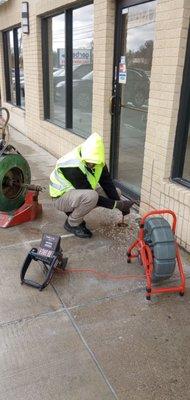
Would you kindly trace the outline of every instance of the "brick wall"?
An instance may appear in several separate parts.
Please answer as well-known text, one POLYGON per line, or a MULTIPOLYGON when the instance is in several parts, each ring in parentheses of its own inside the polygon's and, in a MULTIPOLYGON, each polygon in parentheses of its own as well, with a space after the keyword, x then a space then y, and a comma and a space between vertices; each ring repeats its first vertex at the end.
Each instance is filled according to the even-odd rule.
POLYGON ((143 177, 141 195, 141 214, 151 208, 172 208, 177 214, 178 219, 177 230, 177 236, 180 243, 190 251, 190 191, 182 186, 171 182, 170 180, 173 151, 177 122, 184 62, 185 58, 186 46, 189 25, 190 7, 190 0, 160 0, 157 5, 156 16, 155 37, 150 89, 149 106, 144 159, 143 177))
POLYGON ((110 143, 111 119, 109 112, 109 100, 112 93, 113 60, 114 46, 114 33, 115 11, 115 0, 95 0, 94 37, 94 75, 93 98, 93 117, 92 130, 102 134, 104 138, 105 148, 106 149, 107 161, 109 161, 110 143))
MULTIPOLYGON (((11 111, 11 124, 22 131, 30 138, 50 151, 54 155, 59 156, 70 150, 83 141, 80 137, 43 119, 43 89, 41 53, 41 26, 40 15, 52 10, 58 9, 74 2, 61 0, 45 0, 47 1, 29 0, 30 27, 30 35, 23 35, 23 49, 25 84, 25 111, 21 110, 4 103, 11 111)), ((106 150, 107 160, 109 159, 110 135, 111 119, 109 113, 109 100, 112 90, 112 74, 113 66, 112 62, 114 45, 114 30, 115 4, 114 0, 94 0, 94 65, 93 88, 93 106, 92 129, 104 136, 106 150)), ((0 20, 0 28, 1 30, 20 22, 20 18, 21 0, 16 0, 1 7, 0 20)), ((5 89, 3 85, 2 90, 2 96, 5 100, 5 89)), ((1 66, 2 64, 2 49, 1 51, 1 66)), ((4 81, 3 72, 2 74, 2 81, 4 81)))
MULTIPOLYGON (((157 0, 155 37, 151 81, 149 107, 146 136, 140 211, 142 213, 152 208, 170 207, 177 213, 178 221, 177 236, 181 244, 190 251, 190 191, 182 186, 170 182, 170 175, 182 80, 190 12, 190 0, 157 0)), ((42 65, 41 60, 41 32, 40 15, 73 2, 69 0, 29 0, 30 16, 30 35, 24 35, 23 44, 26 103, 25 111, 3 103, 11 110, 11 124, 23 132, 33 140, 57 156, 64 154, 82 141, 80 137, 43 119, 42 65)), ((111 119, 109 112, 109 101, 112 91, 112 83, 114 38, 115 0, 94 0, 94 72, 92 128, 104 136, 107 160, 109 160, 111 119)), ((7 28, 20 22, 20 14, 21 0, 13 0, 0 7, 0 30, 7 28)), ((2 39, 0 35, 0 79, 2 90, 2 98, 5 99, 5 94, 2 53, 2 39)))

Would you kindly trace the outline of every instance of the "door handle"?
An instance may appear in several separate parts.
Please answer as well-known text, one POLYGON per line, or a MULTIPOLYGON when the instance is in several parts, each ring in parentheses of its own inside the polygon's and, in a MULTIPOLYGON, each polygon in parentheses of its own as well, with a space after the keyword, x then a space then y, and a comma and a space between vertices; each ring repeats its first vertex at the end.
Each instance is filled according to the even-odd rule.
POLYGON ((109 100, 109 111, 111 116, 115 115, 114 114, 113 110, 114 104, 113 100, 117 97, 114 95, 112 95, 109 100))
POLYGON ((122 104, 121 97, 119 97, 119 104, 118 105, 120 109, 123 108, 128 108, 124 105, 126 104, 122 104))

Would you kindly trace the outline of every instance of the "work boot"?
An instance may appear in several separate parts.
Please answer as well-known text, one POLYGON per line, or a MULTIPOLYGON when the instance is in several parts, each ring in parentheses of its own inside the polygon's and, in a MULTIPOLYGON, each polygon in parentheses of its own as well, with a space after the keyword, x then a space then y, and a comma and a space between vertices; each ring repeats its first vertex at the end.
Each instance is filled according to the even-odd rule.
MULTIPOLYGON (((83 222, 79 225, 85 226, 86 228, 86 222, 84 219, 83 222)), ((69 217, 71 213, 72 215, 72 212, 71 212, 65 212, 65 214, 69 217)), ((87 231, 91 233, 91 231, 87 228, 86 229, 87 231)))
POLYGON ((80 225, 76 226, 71 226, 68 221, 68 218, 65 222, 64 227, 65 229, 71 233, 72 233, 76 236, 82 238, 91 238, 92 236, 92 232, 87 228, 86 227, 85 221, 83 221, 80 225))
POLYGON ((91 235, 92 237, 92 233, 86 226, 86 222, 84 219, 83 222, 79 225, 82 226, 85 228, 86 232, 88 232, 90 236, 91 235))

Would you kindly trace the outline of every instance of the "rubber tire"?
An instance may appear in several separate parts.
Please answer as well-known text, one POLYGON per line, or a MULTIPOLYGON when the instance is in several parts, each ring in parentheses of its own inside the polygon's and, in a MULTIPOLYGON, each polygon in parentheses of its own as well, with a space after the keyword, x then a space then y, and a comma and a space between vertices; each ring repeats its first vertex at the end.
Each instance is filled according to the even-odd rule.
POLYGON ((82 111, 85 112, 89 112, 89 111, 91 108, 91 98, 89 94, 85 92, 81 93, 80 92, 77 96, 77 103, 76 108, 77 108, 82 111))
POLYGON ((143 87, 139 86, 138 86, 134 88, 134 94, 133 92, 132 102, 135 107, 140 108, 144 105, 145 101, 146 101, 143 87), (140 94, 140 98, 139 96, 140 94))
MULTIPOLYGON (((170 275, 170 276, 163 277, 165 276, 159 276, 158 270, 156 275, 153 267, 152 279, 152 282, 155 283, 160 283, 164 281, 165 280, 169 279, 173 274, 175 269, 175 264, 173 270, 174 271, 169 271, 170 275)), ((145 232, 146 230, 146 225, 148 225, 150 220, 155 218, 157 217, 153 217, 148 219, 147 220, 145 224, 145 232)), ((152 239, 154 243, 154 233, 156 229, 155 229, 152 235, 152 239)), ((173 245, 175 248, 175 239, 173 236, 173 245)), ((154 253, 154 246, 153 244, 152 249, 153 255, 154 253)), ((165 220, 164 219, 163 217, 160 217, 160 221, 161 219, 165 220)), ((163 229, 163 232, 165 228, 163 227, 159 229, 163 229)), ((163 240, 161 243, 165 243, 163 240)), ((168 269, 167 272, 168 274, 168 269)), ((157 243, 159 243, 158 241, 157 243)))
POLYGON ((0 211, 12 211, 18 209, 24 202, 25 197, 27 189, 26 187, 23 187, 15 198, 11 199, 10 199, 5 196, 4 195, 2 186, 3 180, 7 172, 13 168, 17 168, 22 172, 23 178, 23 184, 30 184, 31 182, 31 175, 30 168, 28 163, 21 154, 8 154, 0 157, 0 211))

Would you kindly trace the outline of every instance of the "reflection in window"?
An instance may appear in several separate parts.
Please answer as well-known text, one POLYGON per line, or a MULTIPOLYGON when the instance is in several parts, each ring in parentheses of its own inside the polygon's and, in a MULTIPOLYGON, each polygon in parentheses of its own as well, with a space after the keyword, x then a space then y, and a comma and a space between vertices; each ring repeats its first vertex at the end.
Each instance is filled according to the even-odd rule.
POLYGON ((155 17, 156 1, 150 2, 123 9, 122 16, 122 31, 121 50, 119 62, 119 73, 118 79, 120 86, 122 103, 125 107, 121 107, 120 130, 119 155, 117 177, 129 190, 139 196, 141 187, 144 153, 145 137, 148 107, 153 47, 154 39, 155 17))
POLYGON ((25 104, 25 99, 24 78, 23 57, 22 34, 21 28, 15 28, 4 33, 4 50, 5 66, 5 70, 6 88, 7 96, 6 100, 17 106, 24 108, 25 104))
POLYGON ((12 104, 16 105, 16 91, 15 72, 15 64, 14 45, 13 32, 12 30, 7 33, 8 37, 8 48, 9 66, 9 71, 10 87, 12 104))
POLYGON ((91 133, 92 111, 92 99, 93 77, 92 69, 93 69, 93 4, 73 10, 73 127, 74 131, 79 132, 83 136, 87 137, 91 133))
POLYGON ((174 152, 173 156, 172 175, 172 179, 178 183, 190 188, 190 81, 189 77, 190 65, 190 28, 187 42, 185 63, 184 67, 183 80, 181 92, 180 104, 178 117, 178 121, 175 140, 174 152))
POLYGON ((49 50, 48 48, 49 56, 49 78, 50 110, 50 119, 56 123, 65 126, 65 15, 64 13, 57 16, 48 19, 48 34, 49 50))
POLYGON ((189 126, 188 137, 186 149, 185 158, 184 166, 183 171, 183 179, 184 179, 190 182, 190 124, 189 126))
POLYGON ((92 109, 93 63, 93 4, 71 10, 56 16, 46 18, 43 22, 42 29, 44 33, 43 50, 43 55, 48 54, 48 59, 44 58, 44 92, 45 118, 49 119, 56 124, 72 130, 85 138, 91 134, 92 109), (67 60, 67 77, 66 74, 66 62, 67 60), (67 33, 68 40, 66 39, 65 30, 67 33), (68 97, 66 105, 66 93, 68 97), (66 54, 68 58, 66 61, 66 54))
POLYGON ((23 58, 23 49, 22 36, 22 32, 20 27, 18 30, 18 44, 19 60, 19 64, 20 82, 20 95, 21 107, 24 108, 25 106, 25 93, 24 76, 23 58))

